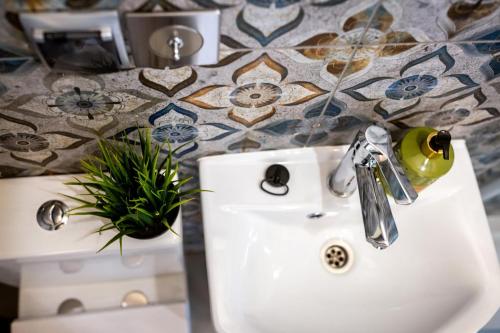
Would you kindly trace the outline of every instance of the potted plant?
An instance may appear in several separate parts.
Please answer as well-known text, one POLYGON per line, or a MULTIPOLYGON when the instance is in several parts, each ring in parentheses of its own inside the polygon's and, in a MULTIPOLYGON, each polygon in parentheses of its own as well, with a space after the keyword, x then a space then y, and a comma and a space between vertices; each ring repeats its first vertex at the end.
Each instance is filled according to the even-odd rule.
POLYGON ((110 220, 95 231, 100 234, 107 230, 116 230, 116 233, 98 252, 103 250, 115 241, 119 241, 120 247, 120 254, 122 254, 122 241, 124 236, 140 239, 147 239, 156 237, 168 231, 176 234, 172 227, 179 213, 180 206, 192 200, 191 196, 202 191, 198 189, 182 191, 181 187, 190 181, 192 177, 182 179, 178 178, 178 163, 173 161, 173 156, 182 146, 172 150, 168 143, 168 152, 164 158, 160 160, 161 147, 152 145, 150 130, 139 131, 139 148, 126 140, 118 144, 110 141, 100 140, 98 144, 101 157, 93 156, 81 162, 85 175, 79 179, 66 184, 81 187, 87 192, 83 194, 94 199, 89 200, 73 196, 66 196, 82 204, 71 210, 69 215, 93 215, 110 220))

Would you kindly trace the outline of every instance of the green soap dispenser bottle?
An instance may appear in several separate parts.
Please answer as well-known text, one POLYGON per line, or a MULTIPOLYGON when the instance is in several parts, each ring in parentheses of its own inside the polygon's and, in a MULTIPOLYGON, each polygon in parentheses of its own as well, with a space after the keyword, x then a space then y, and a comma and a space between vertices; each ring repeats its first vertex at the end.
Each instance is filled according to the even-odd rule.
POLYGON ((451 142, 451 134, 447 131, 438 131, 434 129, 425 127, 418 127, 408 131, 400 142, 396 146, 394 150, 397 157, 404 169, 408 178, 417 192, 421 191, 439 178, 447 173, 451 168, 454 160, 454 151, 451 142))

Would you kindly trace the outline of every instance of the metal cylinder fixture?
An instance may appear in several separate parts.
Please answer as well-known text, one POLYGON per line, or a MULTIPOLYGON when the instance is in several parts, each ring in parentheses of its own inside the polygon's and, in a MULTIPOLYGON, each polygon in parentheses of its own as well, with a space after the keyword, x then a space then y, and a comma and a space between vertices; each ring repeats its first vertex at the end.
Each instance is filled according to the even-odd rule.
POLYGON ((69 208, 64 202, 57 200, 50 200, 41 205, 37 212, 37 221, 40 226, 44 229, 50 231, 57 230, 66 224, 68 220, 68 213, 69 208))

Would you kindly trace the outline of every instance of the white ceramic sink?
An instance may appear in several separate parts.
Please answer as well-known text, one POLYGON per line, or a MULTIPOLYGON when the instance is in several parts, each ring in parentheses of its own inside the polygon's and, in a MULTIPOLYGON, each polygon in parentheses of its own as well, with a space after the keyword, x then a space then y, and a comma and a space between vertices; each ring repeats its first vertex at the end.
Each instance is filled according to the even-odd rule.
POLYGON ((293 149, 208 157, 200 159, 201 188, 214 191, 202 193, 202 201, 212 314, 218 333, 378 333, 422 333, 439 332, 460 333, 477 332, 493 315, 500 306, 500 273, 498 261, 467 149, 463 141, 454 141, 455 163, 450 172, 420 194, 416 202, 410 206, 391 205, 400 236, 387 250, 377 250, 366 241, 357 191, 349 198, 334 197, 328 190, 326 179, 347 150, 347 146, 293 149), (267 167, 276 163, 284 164, 290 172, 289 193, 281 197, 269 195, 260 190, 259 184, 267 167), (348 252, 347 265, 340 269, 333 269, 328 265, 325 250, 331 245, 339 245, 348 252), (307 218, 310 213, 324 213, 323 217, 315 219, 307 218))

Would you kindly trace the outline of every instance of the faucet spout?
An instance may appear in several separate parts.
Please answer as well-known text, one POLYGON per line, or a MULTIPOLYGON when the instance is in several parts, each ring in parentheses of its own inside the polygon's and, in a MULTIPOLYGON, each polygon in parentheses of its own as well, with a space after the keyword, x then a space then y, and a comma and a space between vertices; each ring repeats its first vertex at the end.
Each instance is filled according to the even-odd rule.
POLYGON ((377 178, 383 178, 394 198, 396 204, 412 204, 418 196, 405 174, 403 169, 397 160, 392 149, 392 143, 390 135, 386 129, 373 123, 365 126, 359 131, 338 167, 331 175, 329 181, 330 190, 335 194, 342 197, 350 196, 356 189, 356 183, 359 193, 362 213, 367 241, 380 250, 391 245, 398 238, 398 231, 383 186, 377 178))

